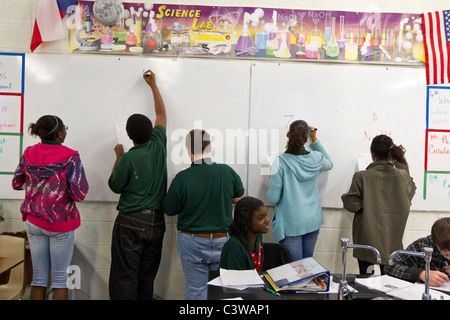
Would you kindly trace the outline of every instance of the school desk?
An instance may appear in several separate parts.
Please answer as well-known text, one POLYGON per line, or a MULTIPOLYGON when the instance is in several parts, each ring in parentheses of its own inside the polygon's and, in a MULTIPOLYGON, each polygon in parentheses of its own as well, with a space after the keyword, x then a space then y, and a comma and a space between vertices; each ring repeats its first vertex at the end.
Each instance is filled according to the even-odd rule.
MULTIPOLYGON (((338 295, 335 293, 282 293, 278 296, 268 292, 262 288, 248 288, 244 290, 238 290, 216 286, 208 285, 208 289, 207 300, 217 300, 237 298, 241 298, 244 300, 338 300, 338 295)), ((348 284, 353 288, 359 292, 352 294, 352 299, 362 299, 366 300, 378 298, 383 299, 391 299, 393 298, 381 292, 380 292, 369 289, 362 285, 353 282, 348 284)), ((214 279, 219 276, 219 271, 211 271, 209 274, 209 281, 214 279)))

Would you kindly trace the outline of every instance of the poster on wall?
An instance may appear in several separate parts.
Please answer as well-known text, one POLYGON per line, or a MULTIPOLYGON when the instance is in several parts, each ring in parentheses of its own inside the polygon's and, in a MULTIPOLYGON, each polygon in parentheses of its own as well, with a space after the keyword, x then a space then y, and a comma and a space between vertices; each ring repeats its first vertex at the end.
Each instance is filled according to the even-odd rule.
POLYGON ((0 53, 0 175, 9 175, 13 174, 22 154, 23 132, 24 87, 25 55, 18 53, 0 53))
POLYGON ((427 86, 426 138, 425 145, 425 166, 424 189, 423 197, 425 199, 431 195, 434 199, 444 200, 448 201, 450 198, 450 87, 444 86, 427 86))
POLYGON ((364 13, 358 12, 303 10, 242 7, 222 7, 212 6, 124 3, 118 2, 115 7, 103 6, 101 1, 79 1, 77 6, 72 7, 67 22, 69 30, 69 51, 75 53, 89 53, 213 57, 230 59, 235 58, 307 60, 316 61, 424 65, 424 51, 421 19, 420 14, 388 13, 364 13))

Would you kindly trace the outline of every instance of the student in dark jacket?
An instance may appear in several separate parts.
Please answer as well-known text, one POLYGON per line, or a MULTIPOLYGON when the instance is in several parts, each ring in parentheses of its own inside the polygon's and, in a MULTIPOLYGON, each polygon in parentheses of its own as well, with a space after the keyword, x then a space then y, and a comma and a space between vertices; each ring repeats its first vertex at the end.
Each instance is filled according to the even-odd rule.
MULTIPOLYGON (((345 209, 354 213, 353 226, 353 243, 373 246, 380 251, 381 259, 381 273, 392 251, 403 249, 402 240, 406 223, 408 218, 412 199, 415 193, 416 187, 412 178, 409 174, 407 162, 404 156, 405 150, 400 146, 396 146, 390 137, 383 134, 374 138, 370 148, 373 161, 366 169, 355 173, 349 191, 341 196, 345 209)), ((356 249, 352 253, 358 261, 361 274, 366 274, 368 267, 376 263, 376 257, 370 250, 356 249)))

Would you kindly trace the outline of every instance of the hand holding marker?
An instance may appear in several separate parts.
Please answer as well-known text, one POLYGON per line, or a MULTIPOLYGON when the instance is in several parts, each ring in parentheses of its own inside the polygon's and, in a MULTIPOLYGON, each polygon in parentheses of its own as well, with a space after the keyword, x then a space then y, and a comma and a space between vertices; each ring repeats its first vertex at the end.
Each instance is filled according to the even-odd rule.
POLYGON ((318 129, 314 127, 310 126, 309 127, 309 136, 312 142, 313 143, 317 141, 318 140, 316 136, 316 134, 318 129))

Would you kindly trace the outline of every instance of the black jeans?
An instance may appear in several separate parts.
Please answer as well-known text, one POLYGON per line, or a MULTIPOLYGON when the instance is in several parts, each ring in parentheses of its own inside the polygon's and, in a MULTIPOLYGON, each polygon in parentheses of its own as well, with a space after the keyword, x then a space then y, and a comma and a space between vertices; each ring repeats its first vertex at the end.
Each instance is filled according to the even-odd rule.
POLYGON ((119 212, 115 222, 112 236, 111 257, 111 265, 109 283, 109 292, 111 300, 148 300, 153 298, 154 281, 160 264, 164 232, 165 228, 164 213, 152 210, 144 210, 139 212, 125 213, 119 212))

